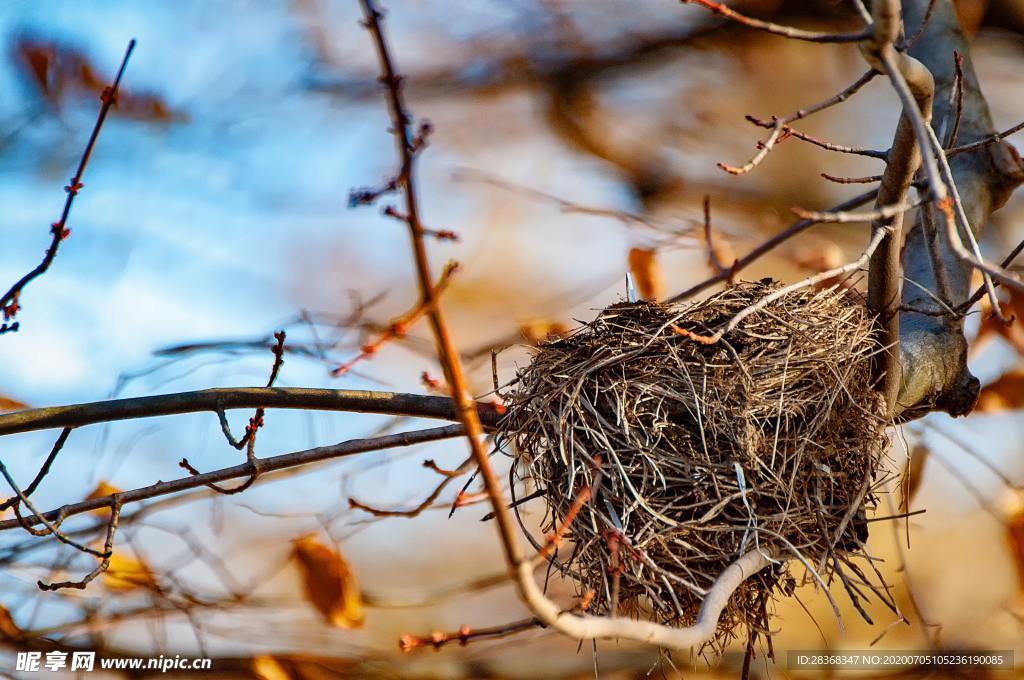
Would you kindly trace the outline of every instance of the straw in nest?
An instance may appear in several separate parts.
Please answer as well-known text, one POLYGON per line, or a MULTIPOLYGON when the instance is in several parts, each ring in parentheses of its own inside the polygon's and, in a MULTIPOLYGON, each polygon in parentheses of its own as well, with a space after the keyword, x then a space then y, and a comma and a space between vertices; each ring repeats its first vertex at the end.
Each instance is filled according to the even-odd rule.
POLYGON ((542 490, 546 502, 545 531, 562 526, 581 489, 590 488, 593 497, 566 526, 569 543, 552 563, 576 581, 581 592, 593 591, 593 613, 642 616, 673 625, 693 624, 705 591, 726 567, 751 549, 779 558, 779 566, 761 572, 740 586, 720 620, 716 642, 722 644, 744 626, 751 642, 768 629, 769 606, 775 594, 794 587, 784 560, 796 557, 821 581, 853 572, 860 583, 867 581, 856 558, 866 538, 865 506, 873 504, 872 481, 888 446, 881 401, 872 387, 870 358, 878 349, 868 311, 847 293, 802 291, 786 294, 748 317, 716 343, 701 340, 778 287, 769 280, 734 286, 696 304, 623 303, 610 307, 569 336, 540 347, 529 366, 519 371, 500 429, 499 442, 514 458, 513 474, 542 490))

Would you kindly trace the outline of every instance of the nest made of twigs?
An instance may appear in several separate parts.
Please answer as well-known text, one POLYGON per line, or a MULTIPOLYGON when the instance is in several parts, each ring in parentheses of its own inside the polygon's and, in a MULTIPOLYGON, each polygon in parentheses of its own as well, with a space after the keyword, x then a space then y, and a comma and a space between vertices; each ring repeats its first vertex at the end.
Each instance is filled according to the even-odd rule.
POLYGON ((615 304, 567 337, 540 346, 530 364, 518 373, 499 432, 499 442, 514 458, 513 473, 541 491, 546 502, 545 532, 563 531, 569 543, 551 561, 576 581, 581 593, 592 591, 591 613, 642 616, 673 625, 693 624, 704 593, 722 571, 744 553, 756 549, 781 558, 779 566, 763 570, 740 586, 720 620, 716 642, 723 643, 744 626, 751 641, 768 630, 768 607, 777 591, 790 592, 795 582, 781 561, 797 556, 823 580, 852 571, 862 584, 866 580, 854 558, 866 539, 865 505, 873 504, 872 482, 888 445, 883 404, 872 386, 870 357, 879 350, 869 312, 849 292, 803 290, 784 295, 747 317, 716 343, 705 338, 778 287, 768 280, 733 286, 698 303, 673 305, 643 302, 615 304), (584 490, 593 492, 574 518, 571 509, 584 490))

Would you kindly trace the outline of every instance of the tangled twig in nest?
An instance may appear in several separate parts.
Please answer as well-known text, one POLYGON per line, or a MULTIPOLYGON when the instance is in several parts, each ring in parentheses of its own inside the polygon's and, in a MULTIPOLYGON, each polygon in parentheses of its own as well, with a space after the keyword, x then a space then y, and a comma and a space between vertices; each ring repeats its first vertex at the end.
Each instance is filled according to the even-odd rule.
POLYGON ((564 529, 573 546, 552 557, 554 565, 596 596, 590 608, 596 613, 643 616, 674 625, 692 625, 707 587, 727 566, 752 549, 780 559, 778 567, 762 571, 739 587, 719 622, 717 642, 725 642, 743 625, 751 640, 767 632, 769 604, 778 588, 788 593, 795 584, 783 561, 796 557, 819 583, 840 577, 859 610, 866 578, 855 558, 867 537, 865 506, 873 504, 872 483, 887 446, 883 405, 873 388, 869 358, 878 349, 869 312, 847 293, 802 291, 785 295, 750 315, 717 343, 707 337, 777 287, 767 280, 733 287, 693 305, 626 303, 612 306, 570 336, 542 346, 528 367, 520 371, 501 426, 501 441, 515 457, 514 473, 542 490, 547 503, 546 530, 564 529), (591 496, 583 508, 572 506, 583 489, 591 496))

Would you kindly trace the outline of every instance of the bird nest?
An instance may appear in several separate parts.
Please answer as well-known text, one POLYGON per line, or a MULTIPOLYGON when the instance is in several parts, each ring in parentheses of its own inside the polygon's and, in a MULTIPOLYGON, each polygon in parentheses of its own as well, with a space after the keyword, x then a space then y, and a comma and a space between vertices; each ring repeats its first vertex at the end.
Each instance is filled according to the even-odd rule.
POLYGON ((888 444, 883 403, 872 386, 871 356, 879 350, 869 312, 851 294, 839 291, 798 291, 783 295, 750 314, 715 343, 709 336, 779 287, 767 280, 737 285, 695 304, 624 303, 614 305, 568 336, 540 346, 530 364, 519 371, 499 432, 499 442, 514 458, 513 473, 545 498, 544 539, 530 538, 540 550, 557 535, 567 541, 551 559, 553 566, 574 579, 593 613, 638 616, 681 627, 694 623, 705 591, 728 566, 745 553, 759 549, 779 562, 745 581, 732 597, 719 622, 715 642, 721 645, 745 628, 749 645, 768 630, 769 607, 778 593, 790 594, 797 583, 785 564, 795 557, 807 568, 803 577, 828 582, 837 573, 849 589, 868 581, 855 558, 867 539, 866 506, 874 505, 873 481, 888 444))

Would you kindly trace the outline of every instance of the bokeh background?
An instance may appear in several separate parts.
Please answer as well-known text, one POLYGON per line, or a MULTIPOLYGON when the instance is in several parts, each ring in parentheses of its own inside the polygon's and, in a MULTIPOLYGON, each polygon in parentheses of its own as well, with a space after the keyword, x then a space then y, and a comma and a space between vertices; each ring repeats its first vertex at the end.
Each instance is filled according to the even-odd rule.
MULTIPOLYGON (((424 324, 338 378, 329 373, 417 300, 406 231, 375 208, 349 209, 348 191, 384 181, 396 167, 374 55, 356 3, 345 0, 8 1, 0 4, 0 280, 13 281, 38 262, 98 107, 97 91, 113 74, 130 37, 138 38, 119 107, 104 127, 69 224, 72 232, 51 271, 22 295, 21 331, 0 337, 0 393, 12 408, 266 382, 271 332, 287 327, 291 347, 278 384, 426 392, 423 374, 441 376, 424 324)), ((461 265, 444 297, 477 394, 491 390, 491 348, 503 382, 529 357, 528 345, 621 298, 631 250, 653 251, 666 294, 681 290, 711 274, 702 229, 702 199, 710 197, 717 252, 725 261, 790 223, 792 205, 821 210, 861 190, 821 180, 820 173, 855 176, 879 173, 880 163, 787 140, 753 173, 734 179, 715 166, 749 159, 760 133, 743 116, 784 114, 837 92, 864 71, 856 47, 792 43, 732 26, 671 0, 465 0, 393 0, 387 22, 413 113, 435 127, 418 169, 425 221, 432 227, 457 231, 460 240, 430 244, 438 269, 451 258, 461 265)), ((502 570, 497 540, 480 504, 449 511, 458 483, 418 518, 381 519, 348 507, 350 497, 384 508, 414 507, 439 481, 421 462, 456 466, 466 454, 458 440, 407 450, 374 453, 267 479, 238 497, 198 493, 154 508, 119 532, 117 551, 149 566, 158 588, 121 588, 99 581, 85 591, 41 594, 35 580, 87 572, 89 559, 13 530, 0 535, 0 601, 17 627, 74 646, 126 654, 210 656, 222 673, 251 673, 253 658, 274 657, 291 677, 589 677, 640 677, 677 671, 654 652, 621 644, 577 645, 540 629, 503 640, 400 654, 398 636, 506 623, 527 615, 508 587, 472 585, 502 570), (361 629, 328 627, 303 595, 300 574, 290 557, 294 539, 309 532, 338 547, 358 577, 368 609, 361 629)), ((845 633, 813 586, 778 604, 777 665, 757 655, 755 677, 787 677, 786 649, 881 649, 1014 649, 1024 655, 1024 559, 1019 486, 1024 482, 1024 394, 1002 393, 981 412, 959 421, 937 414, 893 432, 893 489, 912 449, 923 460, 909 520, 872 524, 871 545, 910 625, 877 606, 868 626, 838 588, 845 633)), ((103 483, 125 490, 180 476, 182 455, 203 471, 239 463, 242 455, 226 445, 212 414, 124 422, 75 430, 35 499, 47 508, 82 499, 103 483)), ((1024 2, 967 0, 959 4, 980 79, 999 130, 1024 118, 1024 2)), ((270 411, 257 450, 268 455, 424 424, 366 415, 270 411)), ((846 104, 807 121, 804 130, 839 143, 886 149, 899 114, 895 96, 880 78, 846 104)), ((865 243, 864 225, 822 226, 765 258, 743 275, 793 280, 843 261, 865 243)), ((823 28, 854 25, 848 2, 745 0, 732 6, 782 22, 823 28)), ((1018 370, 1021 341, 1010 332, 984 334, 972 350, 972 368, 985 384, 1018 370)), ((19 481, 31 479, 57 433, 6 436, 0 456, 19 481)), ((982 243, 997 258, 1024 236, 1024 198, 1002 208, 982 243)), ((704 660, 674 659, 687 676, 734 676, 743 655, 738 647, 712 672, 704 660)), ((7 644, 0 668, 11 671, 17 644, 7 644)), ((249 413, 229 416, 238 433, 249 413)))

